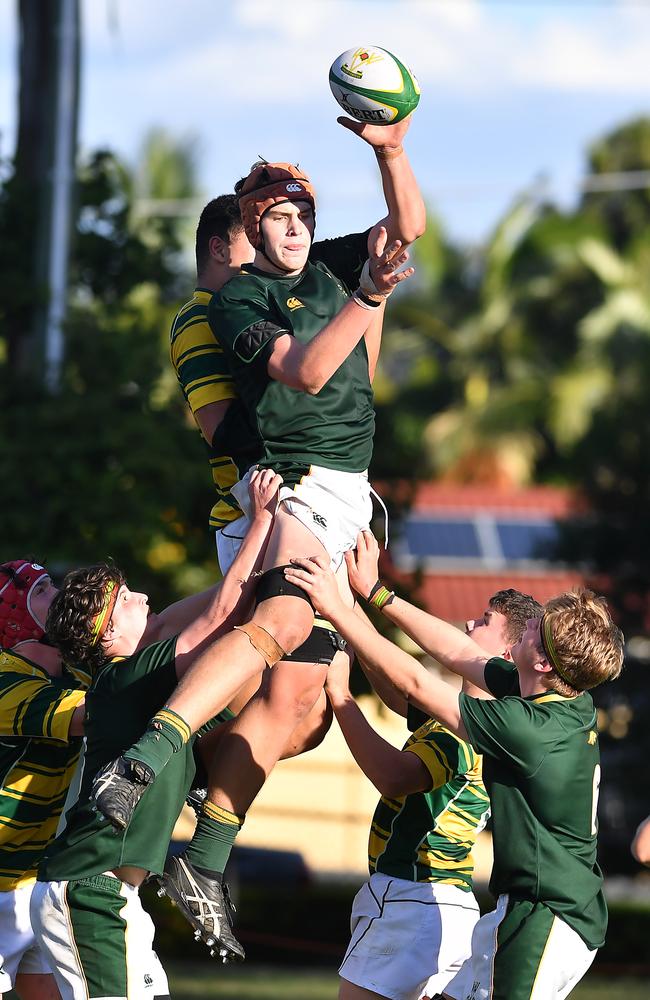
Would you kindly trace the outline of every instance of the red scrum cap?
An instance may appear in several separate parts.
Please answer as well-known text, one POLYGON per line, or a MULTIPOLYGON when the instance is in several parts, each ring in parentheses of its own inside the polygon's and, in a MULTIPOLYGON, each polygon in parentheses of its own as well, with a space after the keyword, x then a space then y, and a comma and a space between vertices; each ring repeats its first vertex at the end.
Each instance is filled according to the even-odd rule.
POLYGON ((315 216, 315 191, 308 176, 296 166, 289 163, 269 163, 262 161, 254 165, 239 190, 239 205, 243 224, 248 240, 255 249, 263 249, 263 243, 260 231, 260 221, 265 212, 273 205, 288 201, 305 201, 310 204, 315 216))
POLYGON ((16 560, 0 565, 0 647, 11 648, 25 641, 41 639, 44 635, 44 623, 39 622, 31 609, 31 596, 36 585, 42 580, 49 577, 49 573, 40 565, 23 560, 16 560))

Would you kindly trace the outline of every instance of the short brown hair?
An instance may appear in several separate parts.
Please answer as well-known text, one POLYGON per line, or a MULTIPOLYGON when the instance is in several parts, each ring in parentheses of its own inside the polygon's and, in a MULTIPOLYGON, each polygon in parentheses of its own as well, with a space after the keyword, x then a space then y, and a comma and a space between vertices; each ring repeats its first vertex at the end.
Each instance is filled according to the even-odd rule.
POLYGON ((197 274, 200 275, 210 259, 210 240, 216 235, 226 243, 230 243, 231 239, 244 228, 241 217, 238 197, 234 194, 225 194, 211 200, 202 210, 197 227, 195 241, 195 249, 197 274))
POLYGON ((491 609, 503 615, 506 619, 506 637, 509 643, 513 644, 519 640, 523 634, 528 620, 541 617, 544 611, 544 607, 530 595, 524 594, 514 589, 510 588, 499 591, 492 596, 488 602, 491 609))
POLYGON ((551 687, 561 694, 580 692, 593 688, 605 681, 617 678, 622 670, 624 657, 624 635, 612 620, 605 600, 590 590, 582 588, 573 592, 563 594, 550 600, 546 605, 544 613, 545 625, 552 637, 553 651, 557 666, 550 678, 551 687))
POLYGON ((124 582, 123 574, 113 565, 108 563, 100 563, 89 567, 75 570, 67 574, 60 590, 51 604, 46 621, 46 633, 51 642, 59 649, 64 660, 72 666, 79 665, 93 672, 106 660, 106 653, 101 641, 97 642, 93 627, 104 603, 107 586, 112 584, 119 588, 124 582))

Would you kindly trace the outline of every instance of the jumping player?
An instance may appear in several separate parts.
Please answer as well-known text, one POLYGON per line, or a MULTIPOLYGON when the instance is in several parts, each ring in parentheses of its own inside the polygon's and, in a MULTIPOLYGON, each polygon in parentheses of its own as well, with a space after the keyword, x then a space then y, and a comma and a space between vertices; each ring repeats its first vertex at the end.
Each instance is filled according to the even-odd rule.
MULTIPOLYGON (((231 491, 251 466, 262 458, 263 448, 258 429, 251 425, 243 408, 239 402, 223 348, 208 322, 208 310, 213 296, 246 264, 253 261, 254 251, 245 233, 236 194, 224 194, 210 201, 203 209, 197 226, 195 245, 197 281, 192 298, 182 306, 172 324, 170 339, 171 360, 184 397, 200 430, 206 446, 217 497, 210 514, 209 525, 215 532, 218 559, 222 574, 226 572, 235 556, 248 527, 247 520, 231 491)), ((363 233, 312 243, 309 260, 327 262, 338 256, 360 271, 367 254, 368 231, 363 233)), ((371 382, 379 351, 383 313, 382 307, 365 336, 371 382)))
MULTIPOLYGON (((314 613, 300 588, 287 586, 280 569, 294 554, 320 552, 337 566, 345 550, 354 546, 358 531, 368 525, 372 505, 366 471, 371 454, 374 418, 364 335, 385 298, 413 269, 395 270, 407 259, 401 245, 414 241, 424 229, 424 207, 401 143, 409 121, 384 127, 350 124, 376 151, 390 213, 369 237, 373 252, 361 273, 335 249, 329 264, 308 262, 315 221, 315 192, 304 173, 288 164, 257 164, 238 191, 245 230, 256 252, 254 263, 231 280, 210 304, 209 321, 224 348, 244 408, 264 441, 263 467, 279 461, 285 482, 257 594, 258 606, 246 628, 223 638, 208 657, 201 657, 167 704, 164 725, 156 719, 141 741, 112 767, 111 781, 102 782, 96 805, 118 826, 126 823, 143 789, 182 746, 188 730, 195 732, 223 701, 223 689, 234 666, 255 672, 276 665, 307 639, 314 613), (144 782, 133 775, 136 766, 144 782)), ((210 870, 221 874, 243 818, 291 732, 313 705, 323 687, 326 663, 283 663, 273 670, 265 695, 251 701, 222 745, 213 778, 211 801, 221 817, 196 833, 224 846, 211 857, 210 870)), ((188 870, 188 894, 197 895, 197 886, 220 905, 220 883, 188 870)))
MULTIPOLYGON (((602 889, 602 876, 596 860, 597 802, 600 771, 596 714, 588 689, 618 676, 623 664, 623 636, 611 620, 604 600, 587 591, 561 595, 547 603, 542 618, 531 618, 520 641, 511 648, 512 662, 488 656, 472 639, 438 620, 436 658, 496 698, 474 698, 457 692, 363 622, 342 603, 325 558, 296 559, 286 578, 305 588, 318 610, 327 615, 371 670, 396 686, 400 692, 484 756, 484 780, 490 797, 493 820, 494 866, 490 886, 498 906, 477 923, 472 940, 472 955, 442 994, 455 1000, 519 1000, 565 998, 588 969, 605 938, 607 911, 602 889)), ((401 600, 387 590, 379 602, 389 617, 400 612, 401 600)))

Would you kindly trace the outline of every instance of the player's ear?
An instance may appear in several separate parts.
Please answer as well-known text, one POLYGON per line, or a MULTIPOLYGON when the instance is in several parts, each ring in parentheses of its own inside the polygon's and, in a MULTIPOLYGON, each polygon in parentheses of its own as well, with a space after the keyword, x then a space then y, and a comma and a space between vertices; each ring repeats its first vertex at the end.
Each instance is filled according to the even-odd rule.
POLYGON ((106 653, 108 653, 114 642, 119 636, 119 629, 116 628, 112 618, 107 626, 101 640, 102 644, 106 653))
POLYGON ((229 258, 229 251, 228 244, 220 237, 215 235, 210 238, 209 243, 209 249, 210 257, 220 263, 226 263, 229 258))

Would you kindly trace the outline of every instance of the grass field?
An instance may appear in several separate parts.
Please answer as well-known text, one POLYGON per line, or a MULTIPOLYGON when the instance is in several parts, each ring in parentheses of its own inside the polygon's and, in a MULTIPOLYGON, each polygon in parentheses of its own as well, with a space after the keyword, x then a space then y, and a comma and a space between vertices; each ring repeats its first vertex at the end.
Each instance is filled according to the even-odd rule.
MULTIPOLYGON (((176 963, 168 967, 172 1000, 210 1000, 214 998, 221 1000, 337 1000, 338 980, 335 970, 280 969, 275 967, 212 967, 204 965, 189 966, 176 963)), ((637 979, 592 979, 584 981, 571 995, 572 1000, 647 1000, 650 993, 650 981, 637 979)))

